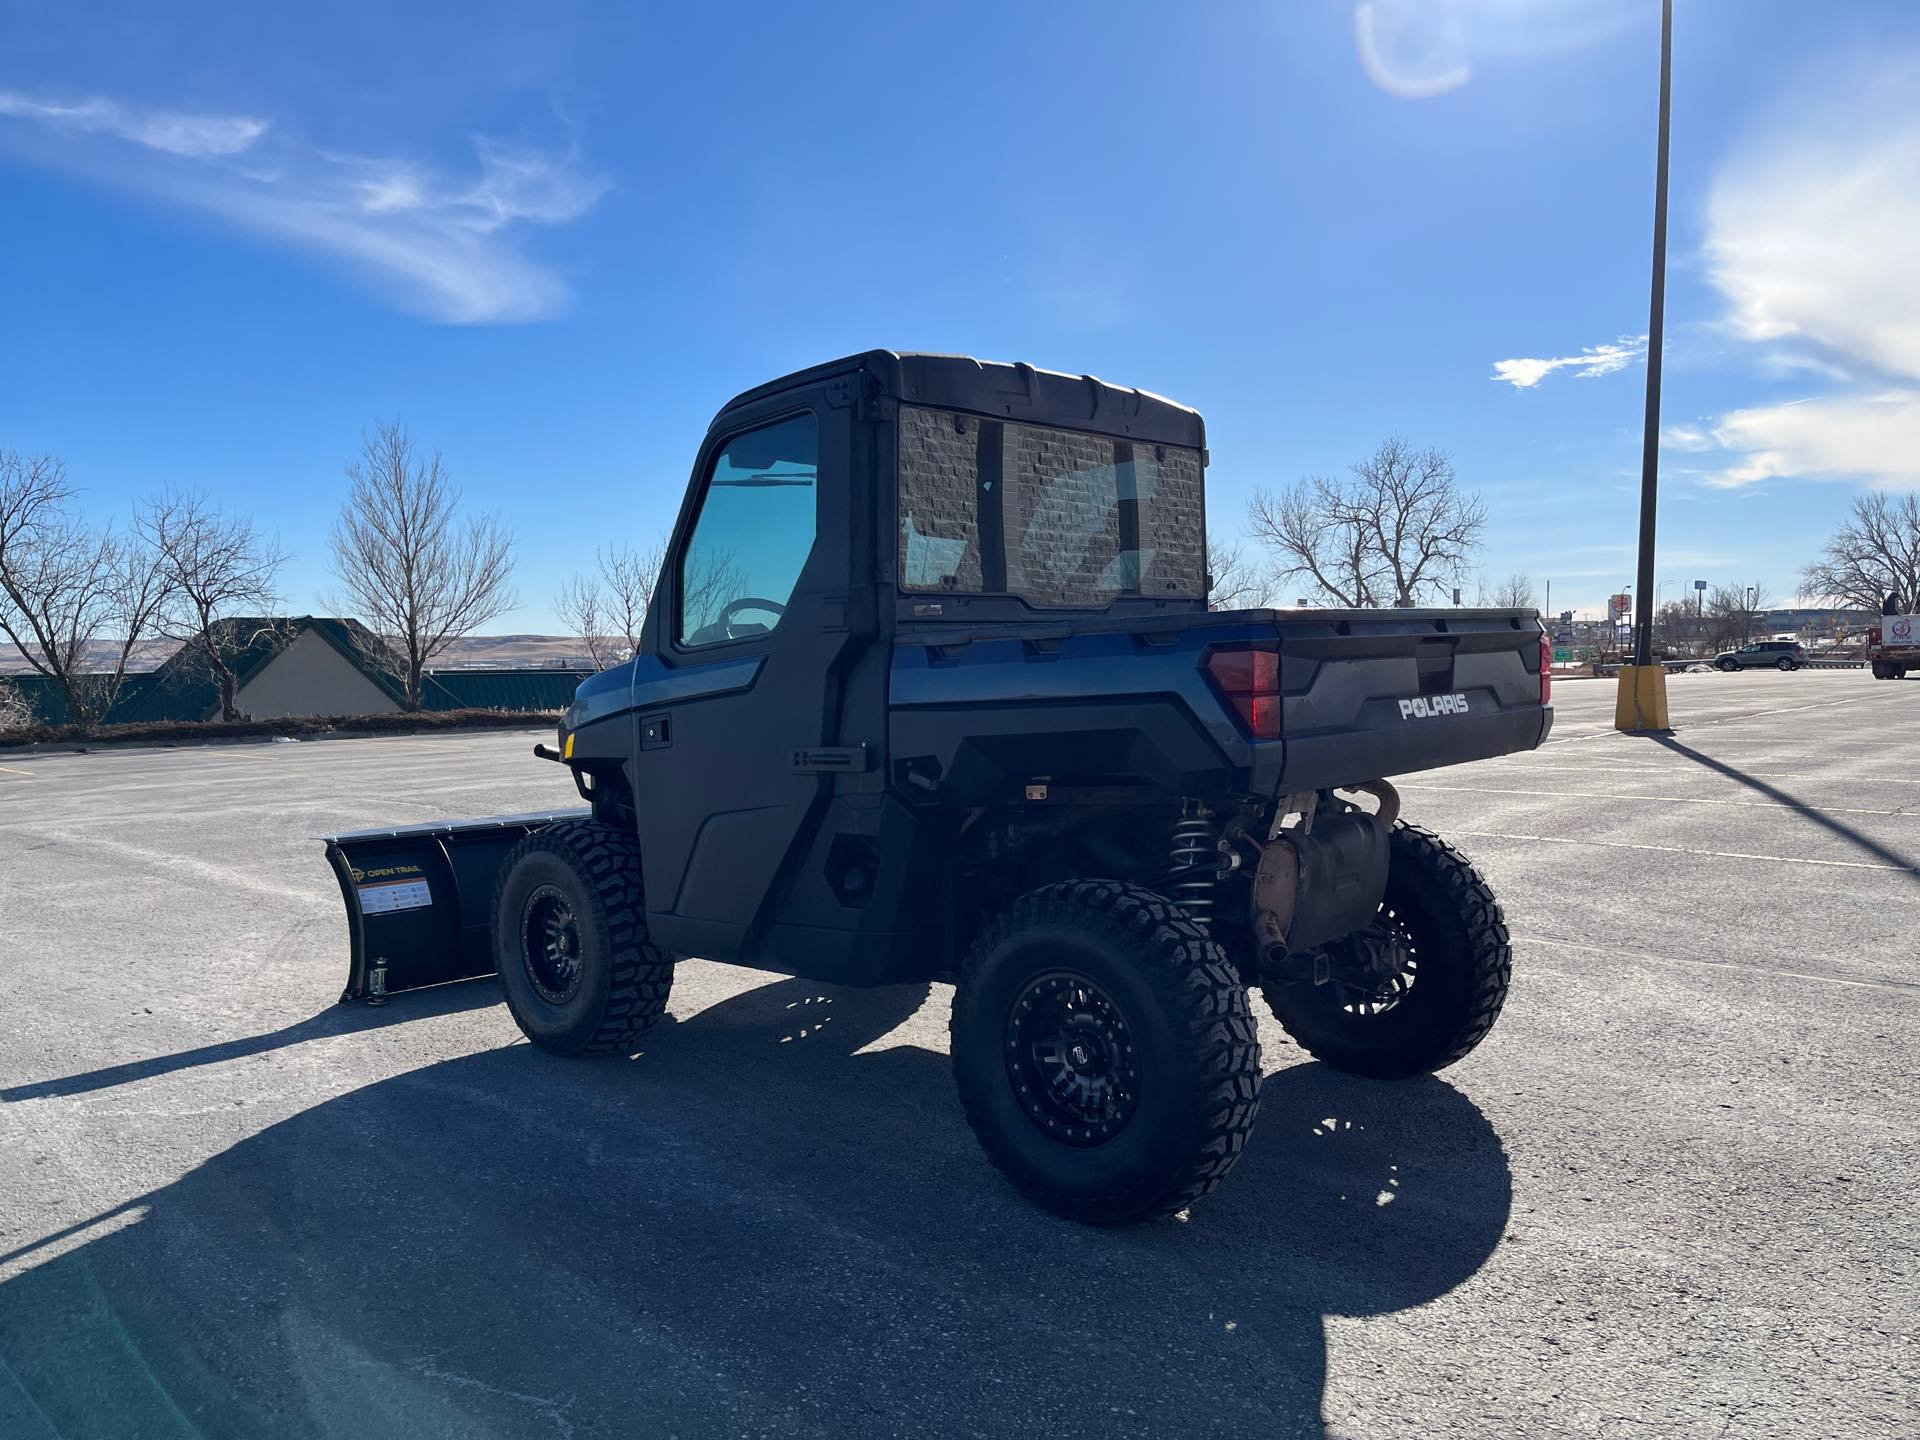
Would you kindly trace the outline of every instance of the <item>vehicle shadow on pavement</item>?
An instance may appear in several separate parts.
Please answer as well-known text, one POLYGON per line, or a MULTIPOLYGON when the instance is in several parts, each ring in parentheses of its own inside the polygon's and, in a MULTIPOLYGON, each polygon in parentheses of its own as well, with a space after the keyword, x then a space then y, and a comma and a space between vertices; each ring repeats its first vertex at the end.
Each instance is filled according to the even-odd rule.
MULTIPOLYGON (((1320 1436, 1325 1315, 1380 1316, 1431 1300, 1474 1275, 1503 1236, 1512 1180, 1500 1142, 1473 1103, 1440 1079, 1388 1086, 1297 1063, 1267 1076, 1256 1133, 1234 1175, 1186 1219, 1105 1231, 1060 1222, 1021 1201, 981 1158, 958 1112, 945 1055, 882 1040, 923 1005, 924 986, 856 993, 783 980, 658 1029, 631 1061, 567 1062, 520 1044, 431 1066, 332 1100, 255 1136, 145 1199, 142 1216, 0 1284, 0 1435, 468 1435, 980 1434, 1320 1436)), ((1381 1395, 1378 1409, 1399 1414, 1406 1397, 1381 1395)))
POLYGON ((1920 884, 1920 861, 1885 845, 1834 815, 1724 761, 1698 751, 1669 735, 1652 734, 1645 737, 1673 753, 1715 772, 1765 797, 1770 801, 1809 819, 1843 841, 1870 856, 1877 862, 1907 871, 1911 882, 1920 884))
POLYGON ((407 996, 405 1005, 332 1004, 315 1015, 273 1031, 42 1081, 0 1088, 0 1104, 90 1093, 191 1068, 249 1056, 318 1039, 482 1007, 500 1002, 498 983, 461 983, 438 986, 407 996))

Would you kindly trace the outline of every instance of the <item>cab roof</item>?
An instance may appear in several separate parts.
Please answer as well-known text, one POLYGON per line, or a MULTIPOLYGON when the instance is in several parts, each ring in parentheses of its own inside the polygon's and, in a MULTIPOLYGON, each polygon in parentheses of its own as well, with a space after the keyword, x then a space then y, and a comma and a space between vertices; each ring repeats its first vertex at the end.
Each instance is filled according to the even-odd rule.
POLYGON ((717 414, 709 431, 721 428, 734 411, 791 389, 844 375, 867 374, 882 394, 899 401, 1105 434, 1205 451, 1205 423, 1197 411, 1151 392, 1112 385, 1088 375, 1075 376, 1022 363, 984 361, 967 356, 872 350, 795 372, 738 394, 717 414))

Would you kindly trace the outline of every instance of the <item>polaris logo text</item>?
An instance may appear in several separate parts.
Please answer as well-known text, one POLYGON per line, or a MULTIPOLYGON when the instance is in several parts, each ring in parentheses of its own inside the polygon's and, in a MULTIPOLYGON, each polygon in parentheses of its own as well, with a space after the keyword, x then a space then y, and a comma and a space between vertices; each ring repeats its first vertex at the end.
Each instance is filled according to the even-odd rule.
POLYGON ((1438 696, 1401 699, 1398 703, 1402 718, 1431 718, 1444 715, 1468 713, 1470 707, 1466 696, 1462 692, 1438 696))

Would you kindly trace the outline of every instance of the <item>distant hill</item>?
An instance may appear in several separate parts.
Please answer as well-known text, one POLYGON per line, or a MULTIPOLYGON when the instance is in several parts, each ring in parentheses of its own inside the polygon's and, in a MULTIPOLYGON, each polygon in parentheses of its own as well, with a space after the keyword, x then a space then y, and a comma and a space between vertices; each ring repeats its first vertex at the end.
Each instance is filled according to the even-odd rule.
MULTIPOLYGON (((574 637, 519 634, 473 636, 456 642, 435 660, 435 669, 593 668, 582 644, 574 637)), ((168 642, 152 642, 142 646, 129 668, 133 673, 155 670, 177 647, 168 642)), ((0 640, 0 674, 29 672, 31 668, 12 646, 0 640)), ((114 661, 115 648, 103 645, 94 647, 91 669, 110 669, 114 661)))

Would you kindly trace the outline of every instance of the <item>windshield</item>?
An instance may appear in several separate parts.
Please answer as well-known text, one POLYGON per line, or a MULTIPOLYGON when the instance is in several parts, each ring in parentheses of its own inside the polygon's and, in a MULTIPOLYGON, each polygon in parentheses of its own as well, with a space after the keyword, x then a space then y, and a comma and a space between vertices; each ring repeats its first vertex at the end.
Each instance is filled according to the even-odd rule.
POLYGON ((1201 597, 1205 591, 1202 469, 1197 451, 904 405, 900 410, 899 563, 903 590, 1015 595, 1038 606, 1099 607, 1120 596, 1201 597))

